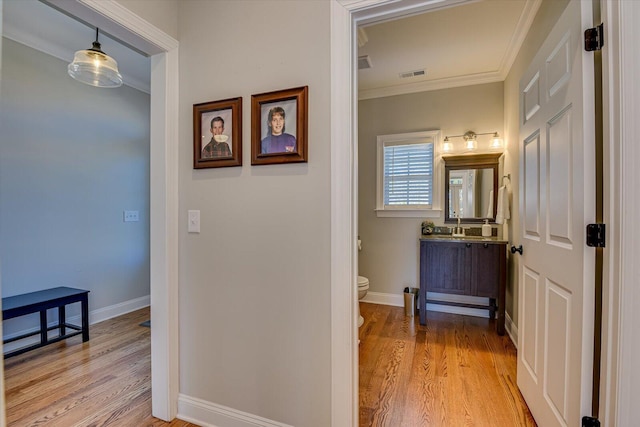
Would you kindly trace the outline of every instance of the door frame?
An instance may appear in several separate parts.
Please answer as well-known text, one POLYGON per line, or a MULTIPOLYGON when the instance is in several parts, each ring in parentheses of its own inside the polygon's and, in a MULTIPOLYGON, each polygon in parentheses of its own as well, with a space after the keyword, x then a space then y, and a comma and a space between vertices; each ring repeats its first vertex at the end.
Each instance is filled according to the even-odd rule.
MULTIPOLYGON (((608 62, 603 73, 605 82, 603 87, 605 144, 605 220, 609 228, 604 260, 602 357, 600 417, 604 425, 621 425, 633 419, 633 378, 640 376, 640 367, 633 363, 634 358, 640 357, 640 337, 634 333, 633 325, 640 323, 640 311, 632 309, 640 304, 640 290, 635 290, 633 284, 640 274, 632 261, 640 256, 640 250, 634 242, 640 241, 640 224, 633 220, 640 217, 640 197, 633 194, 634 186, 622 184, 639 182, 633 166, 640 164, 640 148, 634 147, 634 137, 640 134, 640 123, 630 118, 640 110, 633 99, 640 99, 640 84, 633 78, 640 73, 640 63, 630 61, 636 56, 633 41, 640 38, 635 22, 640 19, 640 5, 635 2, 611 2, 601 0, 606 34, 603 58, 608 62), (628 238, 621 239, 621 229, 628 238), (627 349, 623 357, 621 349, 627 349)), ((357 119, 358 115, 356 27, 370 20, 385 19, 448 6, 463 1, 429 0, 333 0, 331 7, 331 46, 332 72, 331 95, 332 103, 331 178, 331 247, 332 271, 331 276, 332 332, 332 425, 358 425, 358 387, 357 296, 353 286, 357 273, 357 180, 358 160, 357 119)))
POLYGON ((603 298, 602 351, 599 417, 603 425, 631 425, 636 421, 634 396, 640 391, 637 380, 640 376, 640 368, 637 364, 637 359, 640 355, 640 336, 634 326, 640 322, 640 312, 636 309, 640 303, 640 291, 636 285, 640 272, 637 260, 640 253, 637 243, 640 238, 640 226, 637 220, 640 216, 640 197, 635 186, 640 178, 640 149, 637 143, 637 137, 640 127, 637 117, 640 112, 640 83, 635 79, 640 71, 637 48, 640 37, 637 27, 637 21, 640 17, 640 4, 636 2, 615 2, 601 0, 602 17, 605 24, 605 44, 602 52, 603 60, 604 196, 604 221, 607 226, 607 240, 603 263, 603 298))
POLYGON ((178 177, 179 159, 178 108, 179 102, 178 79, 178 41, 114 0, 46 0, 68 14, 98 27, 151 57, 151 86, 150 95, 153 100, 150 110, 150 161, 150 296, 153 325, 151 329, 151 365, 152 415, 166 421, 172 421, 177 415, 179 379, 178 256, 178 177))
POLYGON ((357 121, 358 117, 357 62, 357 26, 363 24, 447 7, 475 0, 331 0, 331 213, 331 371, 332 383, 331 390, 332 426, 357 426, 359 422, 358 391, 358 320, 357 276, 357 252, 358 194, 357 190, 358 152, 357 121))

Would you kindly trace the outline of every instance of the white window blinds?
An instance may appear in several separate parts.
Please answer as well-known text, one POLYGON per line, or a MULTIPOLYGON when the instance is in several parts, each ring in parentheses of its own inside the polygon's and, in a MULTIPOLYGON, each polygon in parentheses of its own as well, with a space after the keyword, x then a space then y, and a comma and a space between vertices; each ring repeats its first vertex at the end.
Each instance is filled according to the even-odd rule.
POLYGON ((384 144, 383 151, 384 158, 383 197, 384 206, 402 206, 431 207, 433 200, 433 174, 434 144, 422 142, 394 142, 384 144))

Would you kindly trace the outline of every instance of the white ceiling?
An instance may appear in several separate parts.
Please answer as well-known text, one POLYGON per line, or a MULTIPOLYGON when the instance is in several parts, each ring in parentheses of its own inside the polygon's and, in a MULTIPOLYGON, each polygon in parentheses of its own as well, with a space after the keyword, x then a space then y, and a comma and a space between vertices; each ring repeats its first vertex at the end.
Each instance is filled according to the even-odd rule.
MULTIPOLYGON (((72 62, 75 51, 90 48, 95 38, 95 27, 88 26, 76 20, 37 0, 3 0, 3 17, 2 35, 10 39, 68 62, 72 62)), ((107 35, 100 32, 99 39, 102 50, 117 61, 119 70, 123 77, 124 84, 145 92, 150 93, 150 59, 107 35)))
MULTIPOLYGON (((363 27, 367 42, 359 48, 358 56, 368 55, 373 68, 358 71, 359 98, 364 99, 452 87, 500 81, 504 80, 528 30, 541 0, 471 0, 459 5, 380 23, 369 24, 363 27), (399 73, 426 69, 426 76, 400 79, 399 73)), ((71 63, 75 51, 89 48, 95 36, 95 29, 65 15, 39 0, 4 0, 3 21, 3 36, 71 63)), ((125 84, 148 93, 150 89, 150 59, 101 32, 99 40, 102 45, 102 50, 117 60, 125 84)))
POLYGON ((359 99, 365 99, 430 90, 500 81, 505 79, 538 9, 541 0, 483 0, 466 2, 460 5, 381 23, 364 26, 364 40, 361 36, 359 42, 366 41, 358 50, 358 56, 368 55, 373 68, 359 70, 358 75, 359 99), (399 78, 400 73, 426 69, 426 76, 399 78))

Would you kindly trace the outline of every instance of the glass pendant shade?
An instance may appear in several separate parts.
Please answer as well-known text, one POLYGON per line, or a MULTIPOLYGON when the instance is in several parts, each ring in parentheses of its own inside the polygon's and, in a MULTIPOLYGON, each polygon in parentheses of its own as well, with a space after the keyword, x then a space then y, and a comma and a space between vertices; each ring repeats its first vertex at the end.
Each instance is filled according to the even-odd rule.
POLYGON ((495 149, 499 149, 503 147, 503 140, 500 138, 498 133, 496 132, 493 137, 492 140, 490 147, 490 148, 495 149))
POLYGON ((74 79, 86 84, 96 87, 113 88, 121 86, 123 82, 122 77, 118 70, 117 62, 102 51, 98 42, 98 31, 96 28, 96 39, 91 49, 76 51, 73 62, 68 65, 68 74, 74 79))
POLYGON ((475 138, 468 138, 466 142, 466 149, 469 150, 475 150, 477 147, 477 142, 475 138))
POLYGON ((443 143, 443 152, 444 152, 448 153, 453 151, 453 146, 451 142, 450 142, 448 138, 445 138, 445 139, 443 143))

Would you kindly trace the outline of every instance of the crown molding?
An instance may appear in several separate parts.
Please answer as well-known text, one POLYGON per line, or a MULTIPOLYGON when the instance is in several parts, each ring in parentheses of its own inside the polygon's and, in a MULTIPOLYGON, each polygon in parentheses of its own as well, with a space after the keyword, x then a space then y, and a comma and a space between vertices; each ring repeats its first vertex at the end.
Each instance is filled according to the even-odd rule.
POLYGON ((407 84, 362 90, 358 90, 358 100, 364 100, 392 96, 408 94, 429 91, 482 84, 505 81, 500 72, 493 72, 483 73, 474 75, 462 76, 433 80, 419 82, 407 84))
POLYGON ((178 41, 114 0, 77 0, 73 1, 63 0, 42 0, 47 3, 70 15, 97 26, 106 33, 111 35, 126 44, 151 56, 155 54, 172 50, 178 48, 178 41), (123 26, 133 29, 126 31, 123 26))
MULTIPOLYGON (((367 89, 358 90, 358 100, 364 100, 399 95, 444 89, 489 83, 500 82, 505 80, 531 27, 542 0, 527 0, 500 64, 498 70, 484 73, 410 83, 367 89)), ((358 4, 357 0, 352 2, 358 4)), ((456 5, 453 3, 448 6, 456 5)))
POLYGON ((504 80, 507 76, 532 25, 536 15, 542 3, 542 0, 527 0, 525 6, 516 26, 516 30, 513 34, 500 66, 499 71, 504 80))

